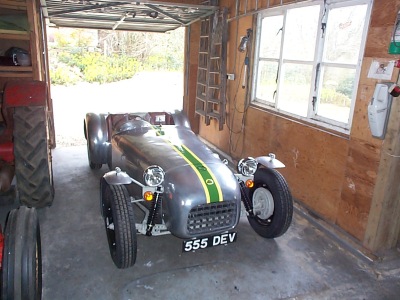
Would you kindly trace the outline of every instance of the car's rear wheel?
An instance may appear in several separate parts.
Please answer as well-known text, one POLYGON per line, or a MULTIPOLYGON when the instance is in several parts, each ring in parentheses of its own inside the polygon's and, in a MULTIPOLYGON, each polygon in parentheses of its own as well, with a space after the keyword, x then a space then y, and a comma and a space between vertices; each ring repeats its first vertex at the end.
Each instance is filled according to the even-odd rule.
POLYGON ((130 267, 135 264, 137 252, 137 239, 133 208, 126 187, 122 185, 110 185, 104 182, 104 189, 102 188, 101 204, 104 222, 111 256, 115 265, 121 269, 130 267))
POLYGON ((17 209, 10 211, 7 219, 4 237, 5 241, 4 246, 2 268, 2 299, 25 299, 32 300, 41 299, 42 285, 41 253, 40 230, 36 210, 33 208, 29 208, 22 206, 17 209))
MULTIPOLYGON (((95 170, 101 169, 102 165, 103 164, 97 163, 95 163, 92 161, 90 147, 90 140, 91 139, 87 138, 87 152, 89 165, 90 169, 95 170)), ((86 135, 86 131, 85 129, 85 137, 86 135)), ((84 128, 86 129, 86 126, 84 128)))
POLYGON ((101 168, 102 166, 102 164, 97 164, 90 161, 89 164, 89 165, 92 170, 96 170, 101 168))
POLYGON ((110 149, 107 143, 108 137, 108 129, 106 121, 107 115, 105 114, 101 114, 87 113, 83 124, 84 126, 84 135, 87 141, 87 152, 89 167, 92 169, 100 169, 103 164, 107 163, 108 155, 110 149))
POLYGON ((249 223, 255 231, 257 233, 261 236, 267 238, 275 238, 280 236, 286 232, 291 223, 293 212, 293 202, 291 194, 285 179, 279 172, 273 169, 263 168, 259 168, 255 174, 254 180, 255 184, 249 194, 251 201, 254 216, 248 216, 249 223))

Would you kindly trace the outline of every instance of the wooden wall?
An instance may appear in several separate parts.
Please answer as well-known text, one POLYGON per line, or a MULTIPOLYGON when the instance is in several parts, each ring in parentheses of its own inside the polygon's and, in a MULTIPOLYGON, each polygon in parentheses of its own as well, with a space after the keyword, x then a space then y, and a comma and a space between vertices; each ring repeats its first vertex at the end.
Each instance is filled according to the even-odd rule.
MULTIPOLYGON (((299 1, 291 0, 239 1, 239 8, 234 0, 222 0, 219 5, 228 7, 230 12, 227 73, 234 73, 237 79, 228 82, 227 93, 228 104, 227 109, 227 122, 232 132, 231 134, 226 124, 223 131, 219 131, 216 122, 206 127, 202 118, 198 122, 192 111, 187 111, 192 123, 198 124, 198 134, 227 153, 236 160, 249 155, 254 156, 263 155, 273 152, 288 166, 281 171, 288 181, 293 194, 301 203, 332 224, 339 226, 369 250, 376 251, 383 247, 376 237, 379 232, 378 225, 388 209, 378 199, 383 197, 378 191, 389 187, 375 184, 386 180, 388 164, 382 166, 381 161, 383 141, 371 137, 367 115, 367 107, 372 95, 377 80, 367 78, 368 69, 373 59, 391 60, 400 58, 387 54, 388 47, 397 13, 400 8, 400 0, 374 1, 365 54, 362 63, 362 71, 355 108, 352 129, 350 135, 339 135, 313 125, 300 123, 280 115, 250 106, 246 113, 242 113, 245 105, 245 90, 241 86, 241 70, 244 60, 244 54, 238 52, 237 47, 241 37, 245 35, 247 28, 254 28, 252 11, 256 11, 256 1, 259 9, 299 1)), ((196 68, 193 56, 198 51, 195 44, 198 39, 198 31, 192 29, 190 39, 191 43, 190 50, 191 55, 189 79, 191 89, 195 88, 196 68)), ((185 107, 194 106, 194 93, 185 96, 185 107)), ((391 80, 396 81, 398 73, 397 69, 391 80)))

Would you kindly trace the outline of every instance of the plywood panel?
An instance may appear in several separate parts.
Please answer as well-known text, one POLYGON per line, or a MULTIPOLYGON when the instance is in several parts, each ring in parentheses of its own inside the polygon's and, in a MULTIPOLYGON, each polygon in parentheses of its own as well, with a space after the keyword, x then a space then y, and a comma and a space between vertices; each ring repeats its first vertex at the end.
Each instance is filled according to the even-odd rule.
POLYGON ((372 12, 370 27, 384 27, 388 26, 389 27, 394 26, 396 19, 396 14, 393 14, 393 11, 398 11, 400 8, 400 4, 398 0, 387 0, 383 1, 374 1, 372 12))
POLYGON ((343 179, 343 189, 337 221, 338 225, 360 240, 362 240, 364 235, 367 223, 370 206, 378 171, 380 150, 377 146, 365 142, 361 140, 354 139, 350 141, 345 177, 343 179))
POLYGON ((347 141, 343 138, 326 133, 307 126, 303 126, 282 117, 266 113, 257 109, 249 108, 244 137, 244 151, 243 156, 249 155, 253 156, 266 155, 270 152, 274 152, 286 165, 285 169, 280 170, 289 181, 289 185, 295 197, 325 217, 329 221, 334 223, 341 194, 342 179, 344 175, 347 149, 347 141))
POLYGON ((393 56, 387 53, 391 38, 392 27, 389 28, 385 26, 386 27, 371 27, 369 30, 367 42, 365 50, 365 57, 369 57, 393 58, 393 56))
POLYGON ((271 7, 280 6, 282 1, 283 0, 270 0, 269 3, 269 7, 271 7))
MULTIPOLYGON (((340 181, 337 179, 342 177, 344 172, 343 155, 347 149, 346 142, 340 138, 330 136, 309 127, 286 121, 287 125, 286 128, 278 129, 282 126, 274 126, 275 132, 273 144, 283 152, 284 161, 288 164, 286 172, 294 194, 296 198, 301 199, 307 206, 312 207, 315 211, 324 216, 327 220, 334 221, 340 196, 341 188, 340 181)), ((276 118, 278 124, 282 121, 278 118, 276 118)))

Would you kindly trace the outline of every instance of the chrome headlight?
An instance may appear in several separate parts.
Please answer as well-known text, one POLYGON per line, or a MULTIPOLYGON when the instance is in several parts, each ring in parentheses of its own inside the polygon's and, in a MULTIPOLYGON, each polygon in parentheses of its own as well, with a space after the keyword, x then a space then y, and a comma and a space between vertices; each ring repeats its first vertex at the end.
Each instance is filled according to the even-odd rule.
POLYGON ((247 176, 253 176, 257 169, 257 162, 254 158, 250 157, 242 159, 241 159, 238 164, 238 170, 242 175, 247 176))
POLYGON ((154 165, 152 166, 150 166, 145 170, 143 175, 144 181, 148 186, 158 186, 163 183, 165 175, 165 173, 161 167, 154 165))

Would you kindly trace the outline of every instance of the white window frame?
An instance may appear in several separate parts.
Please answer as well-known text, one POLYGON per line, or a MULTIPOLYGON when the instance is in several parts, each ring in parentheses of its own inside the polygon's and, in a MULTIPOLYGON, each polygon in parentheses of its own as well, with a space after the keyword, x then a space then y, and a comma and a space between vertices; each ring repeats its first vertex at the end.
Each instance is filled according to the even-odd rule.
POLYGON ((255 47, 251 101, 251 105, 278 112, 281 114, 310 123, 343 133, 349 134, 351 129, 360 76, 366 41, 370 20, 373 0, 312 0, 283 6, 275 8, 268 9, 258 14, 255 47), (285 35, 282 36, 281 42, 279 59, 263 58, 259 57, 261 38, 261 25, 263 18, 272 16, 283 15, 283 24, 285 24, 287 11, 289 9, 305 7, 307 6, 320 5, 319 25, 322 23, 322 19, 325 9, 326 4, 328 13, 330 8, 331 9, 362 4, 368 4, 367 8, 365 21, 357 64, 349 64, 331 63, 323 62, 324 40, 322 36, 322 28, 318 25, 317 36, 317 40, 315 44, 315 48, 314 61, 305 64, 313 66, 310 90, 307 117, 294 114, 277 108, 278 104, 280 85, 282 81, 282 74, 281 69, 284 62, 289 63, 303 64, 306 62, 297 60, 283 59, 283 48, 285 35), (317 85, 317 94, 321 92, 323 74, 321 71, 323 66, 330 66, 355 69, 356 72, 350 107, 349 118, 349 123, 344 123, 321 116, 315 113, 312 102, 314 96, 320 99, 320 95, 313 95, 315 81, 317 85), (265 100, 256 98, 257 87, 258 65, 259 61, 274 61, 279 63, 277 90, 274 103, 265 100), (316 69, 318 64, 320 65, 319 70, 318 79, 316 69))

